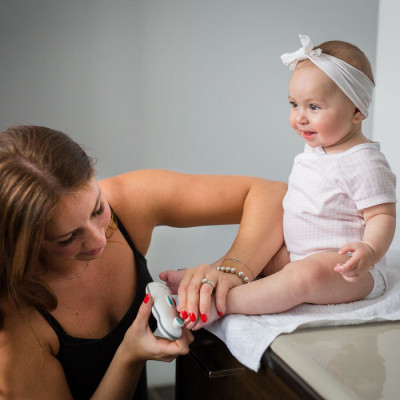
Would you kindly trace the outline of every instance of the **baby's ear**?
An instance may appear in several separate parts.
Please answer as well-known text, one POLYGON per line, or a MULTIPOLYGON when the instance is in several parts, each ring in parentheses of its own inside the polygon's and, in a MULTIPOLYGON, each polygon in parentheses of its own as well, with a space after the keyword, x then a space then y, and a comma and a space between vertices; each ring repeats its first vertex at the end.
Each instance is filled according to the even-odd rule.
POLYGON ((364 118, 363 114, 360 112, 358 108, 355 108, 355 109, 353 117, 353 122, 357 124, 361 123, 364 118))

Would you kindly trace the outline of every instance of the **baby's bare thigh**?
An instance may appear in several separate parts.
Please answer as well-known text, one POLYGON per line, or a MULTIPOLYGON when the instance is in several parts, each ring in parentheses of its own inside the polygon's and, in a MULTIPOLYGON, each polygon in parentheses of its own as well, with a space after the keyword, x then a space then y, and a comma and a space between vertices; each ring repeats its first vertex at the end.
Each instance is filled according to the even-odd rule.
POLYGON ((340 273, 334 271, 335 264, 346 262, 350 257, 346 255, 341 255, 335 252, 322 252, 315 253, 301 260, 292 263, 292 268, 300 268, 301 275, 307 277, 312 284, 312 290, 309 291, 307 302, 319 304, 338 303, 352 301, 360 299, 370 292, 373 286, 373 280, 370 274, 363 275, 357 282, 349 282, 344 279, 340 273))

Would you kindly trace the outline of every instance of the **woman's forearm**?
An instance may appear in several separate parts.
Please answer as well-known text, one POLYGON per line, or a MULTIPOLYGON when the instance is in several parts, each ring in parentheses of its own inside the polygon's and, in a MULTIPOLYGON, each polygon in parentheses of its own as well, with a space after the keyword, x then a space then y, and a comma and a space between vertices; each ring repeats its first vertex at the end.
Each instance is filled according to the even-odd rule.
POLYGON ((258 186, 249 192, 245 200, 242 217, 238 233, 231 247, 225 256, 221 260, 223 265, 234 266, 249 275, 250 280, 258 275, 268 262, 282 246, 283 242, 283 216, 282 201, 287 189, 286 184, 279 182, 274 182, 268 181, 265 186, 258 186), (233 261, 234 258, 239 259, 242 263, 233 261))
POLYGON ((144 361, 134 360, 130 359, 127 354, 122 349, 120 345, 110 365, 99 386, 91 398, 91 400, 129 400, 133 397, 145 363, 144 361))

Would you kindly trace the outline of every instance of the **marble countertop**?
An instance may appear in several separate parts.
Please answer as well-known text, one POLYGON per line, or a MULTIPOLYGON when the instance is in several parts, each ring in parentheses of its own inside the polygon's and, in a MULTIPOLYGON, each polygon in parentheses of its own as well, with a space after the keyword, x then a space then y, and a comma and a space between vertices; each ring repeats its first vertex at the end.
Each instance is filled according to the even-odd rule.
POLYGON ((284 334, 277 337, 271 346, 272 351, 324 398, 329 399, 351 400, 400 399, 400 321, 394 322, 385 322, 329 328, 318 328, 302 329, 290 334, 284 334))

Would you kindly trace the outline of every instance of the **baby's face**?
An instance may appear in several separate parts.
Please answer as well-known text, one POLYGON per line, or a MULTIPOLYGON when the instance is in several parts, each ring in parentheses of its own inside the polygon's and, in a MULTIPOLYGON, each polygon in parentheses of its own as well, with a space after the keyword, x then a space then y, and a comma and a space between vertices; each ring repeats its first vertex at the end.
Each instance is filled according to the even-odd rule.
POLYGON ((352 103, 332 80, 321 70, 309 61, 305 61, 298 64, 292 75, 289 85, 289 101, 291 105, 290 119, 290 123, 293 128, 300 136, 304 138, 311 147, 315 147, 322 146, 326 152, 345 151, 352 146, 346 143, 356 135, 361 134, 361 124, 355 122, 356 107, 352 103))

